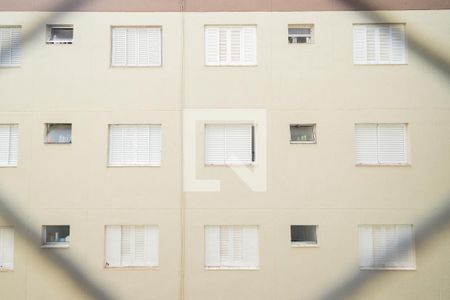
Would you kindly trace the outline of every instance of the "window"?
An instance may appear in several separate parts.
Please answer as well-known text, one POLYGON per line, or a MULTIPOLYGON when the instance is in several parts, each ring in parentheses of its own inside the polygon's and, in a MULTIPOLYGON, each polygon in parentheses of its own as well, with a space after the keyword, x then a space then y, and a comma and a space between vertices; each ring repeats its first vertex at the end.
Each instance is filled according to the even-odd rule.
POLYGON ((70 225, 44 225, 42 231, 42 248, 49 248, 68 247, 70 240, 70 225))
POLYGON ((13 227, 5 226, 1 226, 0 229, 0 270, 13 270, 14 262, 14 231, 13 227))
POLYGON ((394 268, 404 269, 407 268, 415 268, 415 264, 413 252, 413 236, 412 225, 359 225, 359 232, 360 264, 360 268, 367 268, 371 269, 375 268, 394 268))
POLYGON ((143 67, 156 66, 161 66, 161 27, 112 27, 112 66, 139 66, 143 67))
POLYGON ((254 141, 255 130, 254 126, 246 124, 228 124, 224 125, 216 124, 207 124, 205 128, 206 132, 205 136, 206 156, 206 164, 215 165, 224 165, 228 164, 241 165, 252 164, 255 160, 255 139, 254 141))
POLYGON ((108 225, 110 226, 106 226, 105 251, 105 267, 154 267, 158 265, 159 230, 157 226, 144 225, 132 226, 108 225))
POLYGON ((0 166, 17 166, 18 139, 18 124, 0 124, 0 166))
POLYGON ((259 262, 258 237, 258 230, 257 226, 205 226, 205 266, 208 268, 221 268, 225 269, 229 268, 246 269, 253 269, 258 268, 259 262))
POLYGON ((292 245, 299 246, 317 246, 318 243, 317 238, 317 226, 315 225, 291 225, 291 241, 292 245))
POLYGON ((404 26, 403 24, 369 24, 365 25, 353 25, 353 55, 354 64, 406 64, 406 52, 404 26))
POLYGON ((71 124, 59 124, 49 123, 51 124, 46 124, 46 134, 45 143, 50 144, 70 144, 71 142, 71 124))
POLYGON ((312 44, 313 42, 313 25, 311 24, 306 24, 304 25, 289 25, 288 28, 288 40, 289 44, 312 44))
POLYGON ((50 44, 72 44, 73 40, 73 25, 47 25, 47 43, 50 44))
POLYGON ((150 125, 110 125, 109 131, 110 135, 109 144, 109 165, 114 166, 159 166, 161 162, 161 125, 150 125))
POLYGON ((357 164, 407 164, 406 145, 406 124, 355 124, 356 146, 356 156, 357 164))
POLYGON ((5 26, 0 28, 0 66, 11 67, 18 66, 20 65, 21 39, 21 26, 5 26))
POLYGON ((226 65, 256 65, 256 26, 205 26, 205 64, 213 66, 226 65))
POLYGON ((291 124, 290 126, 291 142, 292 143, 316 143, 315 124, 291 124))

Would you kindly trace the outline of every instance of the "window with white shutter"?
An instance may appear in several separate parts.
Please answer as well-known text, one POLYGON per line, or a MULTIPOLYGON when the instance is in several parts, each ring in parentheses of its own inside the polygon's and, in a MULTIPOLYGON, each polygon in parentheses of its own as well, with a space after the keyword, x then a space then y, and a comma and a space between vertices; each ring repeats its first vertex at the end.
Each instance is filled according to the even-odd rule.
POLYGON ((370 269, 411 269, 415 268, 414 249, 413 234, 412 225, 360 225, 359 228, 360 267, 370 269))
POLYGON ((152 66, 161 66, 161 54, 162 50, 161 41, 161 27, 112 27, 112 66, 141 66, 145 67, 152 66))
POLYGON ((141 125, 110 125, 109 130, 109 166, 160 166, 161 162, 161 125, 155 125, 143 124, 141 125))
POLYGON ((406 128, 406 124, 382 124, 362 123, 355 125, 356 149, 356 160, 357 164, 371 164, 375 165, 380 164, 407 164, 406 128))
POLYGON ((205 163, 212 165, 245 165, 253 163, 255 160, 255 146, 254 135, 255 133, 254 126, 249 124, 228 124, 224 125, 218 124, 207 124, 205 127, 205 153, 206 151, 205 163))
POLYGON ((17 166, 18 139, 18 124, 0 124, 0 166, 17 166))
POLYGON ((213 66, 228 65, 256 65, 257 61, 256 48, 256 26, 205 26, 205 64, 213 66))
POLYGON ((353 58, 354 64, 406 64, 406 46, 404 24, 360 24, 353 26, 353 58))
POLYGON ((9 67, 20 66, 21 54, 21 26, 6 26, 4 27, 0 27, 0 67, 4 66, 9 67))
POLYGON ((157 226, 149 225, 107 225, 105 233, 105 267, 155 267, 159 265, 159 230, 157 226))
POLYGON ((14 231, 13 227, 7 226, 1 226, 0 229, 0 270, 13 270, 14 262, 14 231))
POLYGON ((221 268, 226 269, 230 268, 245 269, 254 269, 259 267, 258 226, 237 226, 221 225, 219 226, 205 226, 205 266, 208 268, 221 268))

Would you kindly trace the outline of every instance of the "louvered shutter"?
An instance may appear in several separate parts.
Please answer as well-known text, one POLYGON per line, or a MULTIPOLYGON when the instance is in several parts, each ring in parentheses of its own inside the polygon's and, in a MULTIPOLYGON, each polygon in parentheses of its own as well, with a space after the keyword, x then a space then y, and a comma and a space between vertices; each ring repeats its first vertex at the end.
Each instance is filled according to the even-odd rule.
POLYGON ((252 162, 252 125, 229 125, 225 128, 226 130, 226 153, 225 162, 228 164, 248 164, 252 162))
POLYGON ((356 160, 358 164, 378 164, 378 148, 377 125, 375 124, 355 124, 356 148, 356 160))
POLYGON ((144 266, 158 266, 159 264, 159 230, 157 226, 151 226, 147 225, 146 227, 145 225, 145 237, 144 260, 144 266))
POLYGON ((379 124, 378 127, 379 151, 379 162, 387 164, 394 164, 396 163, 403 164, 407 162, 406 154, 405 133, 405 124, 379 124))
POLYGON ((373 260, 373 241, 372 226, 366 225, 361 225, 363 226, 359 226, 359 244, 360 262, 360 266, 363 267, 372 267, 374 263, 373 260))
POLYGON ((117 267, 121 266, 121 226, 117 225, 106 225, 105 250, 105 263, 107 267, 117 267))
POLYGON ((220 265, 221 244, 220 235, 220 226, 205 226, 205 267, 219 267, 220 265))
POLYGON ((127 29, 123 28, 113 28, 112 31, 112 65, 115 66, 125 66, 127 63, 127 29))
POLYGON ((12 270, 14 266, 14 229, 11 227, 0 227, 0 269, 12 270))
POLYGON ((391 46, 391 63, 396 64, 405 64, 406 62, 406 45, 405 36, 404 25, 400 24, 396 25, 392 25, 390 26, 391 42, 390 40, 391 46))
POLYGON ((397 225, 398 245, 398 249, 397 266, 402 267, 413 267, 414 265, 413 257, 413 253, 412 249, 414 248, 413 239, 412 225, 397 225))
POLYGON ((146 231, 145 226, 132 226, 132 230, 134 233, 134 250, 132 253, 132 261, 131 266, 144 266, 145 264, 146 255, 145 251, 146 245, 146 231))
POLYGON ((233 264, 233 230, 232 226, 220 226, 220 265, 223 267, 231 267, 233 264))
POLYGON ((21 50, 21 27, 0 27, 0 66, 20 66, 21 50))
POLYGON ((15 124, 5 124, 0 126, 0 166, 17 166, 18 139, 18 126, 15 124))
POLYGON ((152 66, 161 66, 162 64, 162 29, 160 28, 149 28, 148 31, 149 55, 149 65, 152 66))
POLYGON ((378 53, 379 51, 377 63, 383 64, 387 64, 391 63, 391 45, 390 26, 388 25, 379 25, 378 27, 377 25, 378 41, 377 39, 378 53))
POLYGON ((365 26, 361 25, 354 25, 353 30, 353 56, 354 64, 365 64, 367 61, 367 53, 366 34, 366 30, 365 26))
POLYGON ((250 268, 254 268, 258 267, 259 263, 259 258, 258 235, 258 230, 257 226, 243 226, 243 261, 245 266, 250 268))
MULTIPOLYGON (((243 45, 242 40, 242 29, 240 28, 230 28, 226 31, 228 35, 229 47, 228 45, 229 51, 226 51, 230 54, 224 62, 221 58, 221 62, 223 62, 226 64, 234 65, 238 65, 243 64, 243 56, 244 58, 243 52, 241 48, 241 45, 243 45)), ((221 49, 222 47, 222 42, 221 44, 221 49)))
POLYGON ((132 226, 122 226, 121 237, 121 266, 133 266, 134 261, 135 249, 135 242, 134 227, 132 226))
POLYGON ((208 65, 218 65, 219 63, 219 28, 215 27, 205 27, 205 64, 208 65))
POLYGON ((205 130, 205 135, 206 139, 205 143, 206 161, 207 164, 224 164, 225 162, 226 147, 225 136, 225 126, 221 125, 206 125, 205 130))
POLYGON ((254 26, 248 26, 242 28, 242 42, 243 64, 246 65, 256 65, 257 63, 257 46, 256 27, 254 26))
POLYGON ((161 159, 161 125, 110 125, 110 138, 109 161, 109 165, 142 165, 159 166, 161 159))

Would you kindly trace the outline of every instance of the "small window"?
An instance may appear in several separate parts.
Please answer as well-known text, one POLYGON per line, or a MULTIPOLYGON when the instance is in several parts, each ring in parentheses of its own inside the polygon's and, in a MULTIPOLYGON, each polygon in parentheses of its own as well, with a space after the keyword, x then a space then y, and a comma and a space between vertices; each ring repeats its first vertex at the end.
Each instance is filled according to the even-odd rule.
POLYGON ((72 140, 71 139, 71 124, 46 124, 46 134, 45 143, 48 144, 70 144, 72 140))
POLYGON ((49 247, 47 248, 56 247, 54 248, 61 247, 68 247, 70 239, 70 225, 44 225, 42 231, 42 247, 49 247))
POLYGON ((304 24, 306 25, 289 25, 288 28, 288 42, 291 44, 312 44, 313 42, 313 25, 309 24, 304 24))
POLYGON ((47 43, 50 44, 72 44, 73 40, 73 25, 47 25, 47 43))
POLYGON ((316 143, 315 124, 291 124, 290 126, 291 142, 292 143, 316 143))
POLYGON ((317 226, 315 225, 291 225, 291 244, 297 246, 316 246, 318 245, 317 238, 317 226))

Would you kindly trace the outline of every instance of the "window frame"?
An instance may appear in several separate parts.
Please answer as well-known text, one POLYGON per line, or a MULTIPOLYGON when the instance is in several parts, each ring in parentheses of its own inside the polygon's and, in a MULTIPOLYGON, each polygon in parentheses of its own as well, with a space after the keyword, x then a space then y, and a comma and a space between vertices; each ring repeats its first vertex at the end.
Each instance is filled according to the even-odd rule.
POLYGON ((47 24, 46 27, 47 32, 46 33, 46 44, 53 45, 64 45, 73 44, 75 33, 73 24, 47 24), (60 41, 56 41, 52 40, 52 37, 53 29, 61 29, 65 30, 67 29, 71 29, 72 33, 72 38, 69 40, 60 41))
POLYGON ((316 133, 317 124, 315 123, 291 123, 289 124, 290 136, 290 144, 317 144, 317 131, 316 133), (315 140, 311 141, 301 141, 303 140, 298 141, 292 140, 292 132, 291 134, 292 127, 312 127, 313 139, 315 140))
POLYGON ((300 24, 288 24, 288 43, 290 45, 313 45, 315 42, 315 25, 312 23, 306 23, 302 24, 298 23, 300 24), (310 29, 310 34, 308 35, 300 34, 296 34, 290 35, 289 33, 289 29, 296 29, 294 28, 299 28, 303 29, 305 28, 310 29), (304 37, 308 38, 309 35, 309 42, 302 43, 298 43, 290 42, 289 39, 292 37, 296 37, 294 38, 300 37, 304 37))
POLYGON ((296 224, 298 225, 293 224, 295 225, 290 225, 290 239, 291 247, 294 248, 316 248, 320 247, 319 240, 319 225, 315 224, 310 224, 312 225, 306 224, 296 224), (303 227, 301 226, 308 227, 314 227, 315 231, 316 240, 315 244, 308 241, 293 241, 292 238, 292 228, 295 227, 303 227))
POLYGON ((41 248, 45 249, 46 248, 69 248, 70 246, 71 234, 70 229, 71 225, 42 225, 41 236, 41 248), (70 240, 55 242, 57 241, 47 241, 47 231, 48 227, 67 227, 69 233, 64 239, 70 238, 68 239, 70 240))
POLYGON ((45 123, 45 129, 44 144, 49 145, 68 145, 72 144, 72 123, 45 123), (70 137, 69 141, 65 142, 64 141, 62 142, 56 141, 58 142, 52 142, 48 140, 48 136, 50 132, 51 127, 57 125, 68 125, 70 130, 70 137))

